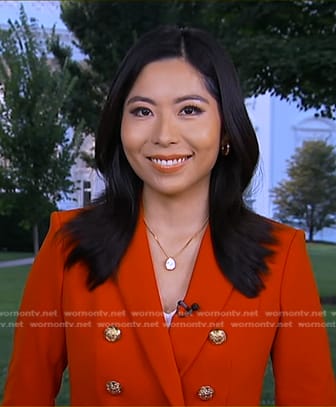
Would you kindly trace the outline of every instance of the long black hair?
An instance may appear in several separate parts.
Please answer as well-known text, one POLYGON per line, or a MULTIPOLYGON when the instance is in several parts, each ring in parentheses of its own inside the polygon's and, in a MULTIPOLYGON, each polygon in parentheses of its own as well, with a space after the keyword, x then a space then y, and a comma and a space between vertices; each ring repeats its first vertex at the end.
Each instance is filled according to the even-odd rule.
POLYGON ((256 136, 245 107, 244 100, 236 70, 226 50, 208 33, 202 30, 191 28, 180 28, 172 26, 161 26, 141 37, 126 55, 116 74, 103 109, 97 133, 95 148, 96 166, 105 179, 105 190, 101 197, 67 224, 64 229, 69 245, 69 252, 65 265, 69 267, 78 262, 84 262, 88 267, 88 287, 93 289, 117 273, 119 264, 133 236, 138 219, 143 181, 134 172, 127 160, 122 147, 120 130, 124 103, 141 70, 149 63, 168 58, 182 58, 201 73, 207 88, 217 101, 221 115, 222 129, 221 137, 230 142, 230 153, 226 156, 220 153, 211 174, 209 198, 209 219, 213 248, 218 263, 224 275, 230 280, 234 287, 248 297, 255 297, 263 287, 262 273, 267 272, 266 259, 271 253, 268 244, 273 242, 271 223, 248 209, 244 202, 243 195, 253 176, 259 157, 259 150, 256 136))

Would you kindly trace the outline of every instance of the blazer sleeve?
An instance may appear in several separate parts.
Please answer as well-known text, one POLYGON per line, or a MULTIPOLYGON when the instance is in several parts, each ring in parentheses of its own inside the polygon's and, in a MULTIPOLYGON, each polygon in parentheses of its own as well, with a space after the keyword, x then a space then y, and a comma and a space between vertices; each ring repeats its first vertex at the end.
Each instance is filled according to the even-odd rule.
POLYGON ((67 363, 66 354, 64 324, 62 316, 62 300, 63 260, 62 243, 55 239, 55 233, 60 227, 59 216, 57 212, 52 214, 49 231, 37 256, 28 277, 23 296, 15 331, 12 357, 9 366, 2 405, 47 406, 55 405, 55 398, 60 388, 63 372, 67 363))
POLYGON ((275 396, 277 405, 336 405, 336 389, 327 332, 320 303, 318 292, 306 247, 303 231, 295 231, 288 251, 283 273, 280 298, 281 316, 279 326, 272 350, 272 358, 275 381, 275 396))

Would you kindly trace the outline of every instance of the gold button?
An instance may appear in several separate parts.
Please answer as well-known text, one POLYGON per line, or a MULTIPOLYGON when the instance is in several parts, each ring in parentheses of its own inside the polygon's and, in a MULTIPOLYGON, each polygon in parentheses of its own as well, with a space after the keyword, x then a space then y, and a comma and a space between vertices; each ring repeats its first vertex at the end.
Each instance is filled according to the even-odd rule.
POLYGON ((120 339, 121 335, 121 330, 117 327, 114 325, 109 325, 104 331, 104 335, 106 340, 110 342, 115 342, 120 339))
POLYGON ((210 386, 201 386, 198 392, 198 396, 201 400, 205 401, 209 400, 213 398, 215 392, 213 388, 210 386))
POLYGON ((122 387, 120 383, 116 381, 110 381, 106 383, 106 389, 109 393, 113 395, 117 395, 121 394, 122 390, 122 387))
POLYGON ((227 336, 224 330, 219 329, 215 329, 210 331, 208 336, 210 341, 215 344, 218 345, 222 344, 223 343, 227 340, 227 336))

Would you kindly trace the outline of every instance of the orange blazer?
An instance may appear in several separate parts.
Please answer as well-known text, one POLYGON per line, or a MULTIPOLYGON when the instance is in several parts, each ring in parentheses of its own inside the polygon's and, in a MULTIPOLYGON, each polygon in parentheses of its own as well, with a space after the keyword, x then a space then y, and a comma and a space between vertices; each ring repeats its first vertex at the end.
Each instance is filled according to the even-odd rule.
POLYGON ((277 225, 275 253, 268 263, 270 272, 264 280, 266 287, 257 298, 249 299, 234 289, 220 271, 213 254, 209 229, 205 233, 185 300, 186 304, 198 303, 201 309, 184 318, 175 315, 170 328, 166 327, 152 265, 144 222, 139 221, 133 240, 121 264, 117 281, 108 281, 91 292, 86 289, 87 270, 84 265, 77 265, 70 270, 64 270, 64 245, 53 238, 56 231, 78 212, 69 211, 53 213, 50 230, 32 268, 24 293, 4 395, 3 405, 52 406, 59 390, 63 371, 68 364, 71 392, 71 405, 165 406, 260 405, 263 380, 269 355, 272 356, 276 387, 276 404, 281 405, 336 405, 335 382, 326 330, 324 326, 318 293, 305 247, 304 233, 283 225, 277 225))

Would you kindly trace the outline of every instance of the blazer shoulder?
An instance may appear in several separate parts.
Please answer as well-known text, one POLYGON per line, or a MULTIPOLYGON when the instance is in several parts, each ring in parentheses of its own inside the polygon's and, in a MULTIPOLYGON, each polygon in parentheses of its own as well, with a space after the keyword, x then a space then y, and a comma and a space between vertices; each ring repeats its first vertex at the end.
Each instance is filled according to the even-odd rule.
POLYGON ((66 223, 74 219, 80 214, 84 212, 86 210, 84 208, 80 208, 76 209, 55 211, 51 213, 51 224, 55 224, 55 223, 60 227, 61 227, 66 223))
POLYGON ((279 222, 269 218, 262 218, 272 226, 272 232, 273 242, 269 244, 269 248, 275 253, 280 252, 284 253, 296 246, 305 247, 306 245, 306 236, 305 232, 301 229, 296 228, 292 226, 279 222))
POLYGON ((305 232, 301 229, 296 228, 292 226, 282 223, 276 221, 272 219, 267 219, 268 221, 271 225, 273 230, 273 234, 277 242, 279 243, 281 242, 292 241, 294 237, 300 236, 301 239, 305 240, 305 232))

